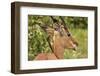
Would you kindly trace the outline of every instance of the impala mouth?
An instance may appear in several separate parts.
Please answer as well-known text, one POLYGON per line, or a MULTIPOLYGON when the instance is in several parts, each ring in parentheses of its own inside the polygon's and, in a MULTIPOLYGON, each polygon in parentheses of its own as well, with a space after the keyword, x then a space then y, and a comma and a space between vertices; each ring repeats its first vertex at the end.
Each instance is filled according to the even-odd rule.
POLYGON ((74 44, 73 47, 74 47, 73 50, 76 51, 78 49, 76 44, 74 44))
POLYGON ((74 51, 77 51, 77 48, 73 48, 74 51))

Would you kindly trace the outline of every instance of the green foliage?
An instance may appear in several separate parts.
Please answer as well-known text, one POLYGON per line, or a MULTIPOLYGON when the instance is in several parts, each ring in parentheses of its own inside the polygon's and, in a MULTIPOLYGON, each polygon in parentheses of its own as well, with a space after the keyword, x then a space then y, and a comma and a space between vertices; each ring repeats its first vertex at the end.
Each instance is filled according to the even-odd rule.
POLYGON ((66 23, 69 28, 79 28, 86 29, 87 28, 87 24, 88 18, 86 17, 73 17, 67 16, 69 17, 65 17, 65 21, 66 23))
POLYGON ((29 57, 28 56, 29 60, 33 60, 35 56, 39 53, 48 52, 51 50, 48 43, 46 37, 47 39, 47 34, 43 31, 39 25, 43 25, 44 22, 46 24, 49 20, 46 19, 45 21, 45 17, 42 19, 41 20, 42 16, 27 16, 29 17, 29 21, 28 24, 29 22, 28 27, 28 51, 29 55, 28 53, 29 57))

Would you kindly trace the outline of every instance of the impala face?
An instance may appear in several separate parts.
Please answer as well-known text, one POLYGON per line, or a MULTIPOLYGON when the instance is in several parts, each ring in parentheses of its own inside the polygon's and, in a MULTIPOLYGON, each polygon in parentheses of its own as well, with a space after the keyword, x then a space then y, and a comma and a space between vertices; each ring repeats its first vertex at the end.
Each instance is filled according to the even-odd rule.
POLYGON ((57 40, 57 43, 61 45, 62 46, 64 47, 62 48, 66 48, 70 49, 68 48, 72 49, 77 50, 78 43, 72 36, 69 32, 66 32, 66 31, 62 25, 58 26, 60 25, 56 26, 53 28, 48 27, 46 30, 49 36, 52 37, 53 41, 53 46, 55 46, 54 43, 55 45, 57 40))
POLYGON ((66 31, 62 25, 58 25, 52 28, 48 27, 47 28, 46 30, 51 40, 49 40, 53 42, 50 42, 53 49, 54 54, 55 54, 58 59, 63 59, 64 49, 70 49, 77 50, 78 43, 76 41, 71 35, 68 31, 67 33, 66 31))

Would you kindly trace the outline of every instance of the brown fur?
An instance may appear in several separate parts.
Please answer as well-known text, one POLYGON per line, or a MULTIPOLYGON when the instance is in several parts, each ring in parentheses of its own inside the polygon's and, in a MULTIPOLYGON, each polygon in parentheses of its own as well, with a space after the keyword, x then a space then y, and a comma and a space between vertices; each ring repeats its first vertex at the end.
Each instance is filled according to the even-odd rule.
POLYGON ((72 42, 74 41, 69 37, 65 35, 63 36, 59 35, 59 33, 60 32, 56 31, 55 31, 54 35, 55 33, 54 37, 53 41, 54 41, 53 45, 53 49, 54 53, 59 59, 63 59, 64 49, 67 48, 73 49, 76 48, 76 44, 74 42, 76 41, 72 42))
POLYGON ((53 53, 41 53, 36 56, 35 60, 50 60, 61 59, 65 58, 62 56, 64 56, 64 52, 65 48, 75 49, 76 48, 78 44, 75 39, 71 36, 67 36, 67 34, 64 28, 60 27, 60 32, 52 28, 50 28, 46 29, 48 34, 48 36, 49 34, 52 39, 51 41, 54 41, 50 43, 54 43, 52 44, 51 45, 53 49, 53 53), (62 35, 60 33, 61 31, 62 35))
POLYGON ((37 55, 35 59, 36 60, 56 60, 57 58, 54 53, 41 53, 37 55))

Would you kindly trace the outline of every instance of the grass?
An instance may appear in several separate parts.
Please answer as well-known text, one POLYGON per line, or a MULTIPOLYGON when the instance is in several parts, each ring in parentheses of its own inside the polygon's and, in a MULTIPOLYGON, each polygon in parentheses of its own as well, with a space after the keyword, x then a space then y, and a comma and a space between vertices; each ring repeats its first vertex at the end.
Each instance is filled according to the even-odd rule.
POLYGON ((88 35, 87 30, 88 29, 70 29, 70 33, 71 32, 73 37, 77 40, 79 45, 78 44, 78 49, 75 51, 71 49, 65 49, 64 56, 65 59, 74 59, 87 58, 88 56, 88 45, 87 47, 88 43, 87 44, 88 40, 87 33, 88 35))

